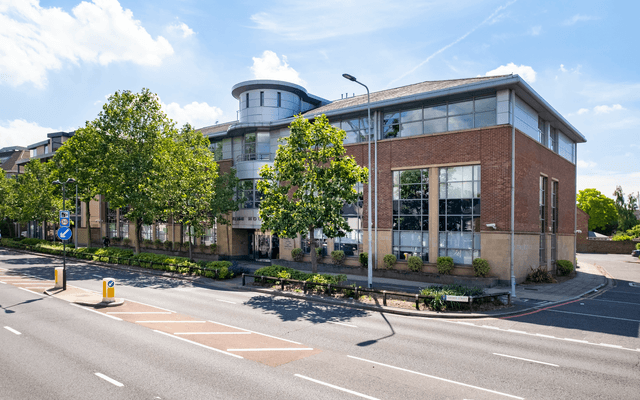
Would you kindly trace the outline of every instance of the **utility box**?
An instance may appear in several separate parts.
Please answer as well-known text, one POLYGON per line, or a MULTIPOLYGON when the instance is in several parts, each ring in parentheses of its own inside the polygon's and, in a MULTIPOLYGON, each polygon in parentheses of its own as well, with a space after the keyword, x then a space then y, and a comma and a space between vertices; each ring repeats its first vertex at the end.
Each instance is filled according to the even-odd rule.
POLYGON ((115 279, 113 278, 104 278, 103 281, 103 298, 102 302, 105 303, 109 303, 114 302, 116 301, 115 296, 115 279))
POLYGON ((64 268, 62 267, 56 267, 54 270, 55 282, 54 287, 55 289, 59 289, 63 288, 64 274, 64 268))

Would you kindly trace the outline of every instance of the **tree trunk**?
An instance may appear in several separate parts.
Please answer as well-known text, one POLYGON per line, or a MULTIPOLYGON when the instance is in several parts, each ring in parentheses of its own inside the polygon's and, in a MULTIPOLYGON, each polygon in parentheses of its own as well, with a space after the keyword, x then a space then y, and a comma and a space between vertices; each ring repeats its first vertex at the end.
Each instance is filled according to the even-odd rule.
POLYGON ((139 254, 141 249, 141 233, 142 219, 138 217, 138 218, 135 219, 135 233, 134 244, 135 248, 134 252, 135 254, 139 254))
POLYGON ((85 221, 87 232, 87 247, 91 247, 91 231, 90 218, 91 214, 90 213, 90 201, 85 201, 86 209, 86 221, 85 221))
POLYGON ((312 269, 312 273, 315 274, 318 272, 316 247, 315 239, 314 234, 314 228, 310 226, 309 232, 310 250, 312 269))

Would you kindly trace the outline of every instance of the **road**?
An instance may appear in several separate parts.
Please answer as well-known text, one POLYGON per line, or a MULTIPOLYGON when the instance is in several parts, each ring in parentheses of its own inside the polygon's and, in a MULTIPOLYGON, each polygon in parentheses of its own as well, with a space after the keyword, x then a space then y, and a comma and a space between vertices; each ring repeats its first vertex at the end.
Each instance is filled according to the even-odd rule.
POLYGON ((114 277, 118 283, 116 296, 127 298, 124 308, 94 310, 73 306, 59 299, 39 295, 23 288, 47 285, 59 260, 0 250, 0 328, 0 398, 76 399, 98 396, 121 399, 247 399, 333 399, 337 398, 400 399, 428 398, 433 399, 580 399, 603 398, 636 399, 640 385, 640 288, 627 284, 640 281, 640 265, 627 266, 623 261, 586 257, 580 261, 601 263, 615 279, 615 284, 596 296, 522 316, 499 319, 455 320, 412 318, 325 305, 241 291, 235 283, 216 283, 214 287, 196 285, 192 282, 78 263, 68 263, 69 285, 99 291, 102 277, 114 277))

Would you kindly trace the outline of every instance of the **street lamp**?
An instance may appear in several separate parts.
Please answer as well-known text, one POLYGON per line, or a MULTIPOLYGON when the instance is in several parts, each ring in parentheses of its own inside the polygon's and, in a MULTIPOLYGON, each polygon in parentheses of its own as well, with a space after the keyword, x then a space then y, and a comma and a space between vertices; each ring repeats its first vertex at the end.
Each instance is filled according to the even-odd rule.
MULTIPOLYGON (((62 208, 65 209, 66 191, 66 184, 72 183, 76 183, 75 179, 69 177, 66 182, 61 182, 57 180, 51 183, 58 185, 61 185, 63 190, 63 204, 62 208)), ((66 242, 67 241, 63 240, 63 290, 66 290, 67 275, 66 272, 66 242)), ((76 235, 77 233, 77 226, 76 228, 76 235)), ((77 215, 76 220, 77 222, 77 215)), ((76 187, 77 190, 77 184, 76 187)))
POLYGON ((345 73, 341 76, 351 81, 364 86, 367 91, 368 129, 369 127, 368 144, 368 167, 369 171, 368 182, 368 260, 368 287, 373 288, 372 270, 373 272, 373 261, 377 253, 377 228, 378 224, 377 213, 378 208, 377 199, 378 195, 377 178, 377 138, 374 138, 375 148, 375 199, 375 232, 376 236, 375 245, 375 249, 372 253, 372 219, 371 200, 372 196, 371 189, 371 148, 372 126, 370 104, 370 93, 368 87, 364 84, 358 81, 354 76, 345 73))

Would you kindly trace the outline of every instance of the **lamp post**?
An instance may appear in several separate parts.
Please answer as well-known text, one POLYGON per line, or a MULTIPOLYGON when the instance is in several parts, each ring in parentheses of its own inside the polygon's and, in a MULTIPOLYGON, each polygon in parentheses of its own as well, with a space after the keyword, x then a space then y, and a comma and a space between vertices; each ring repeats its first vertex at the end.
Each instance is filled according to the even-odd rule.
MULTIPOLYGON (((66 272, 66 240, 62 240, 63 242, 63 290, 66 290, 67 275, 66 272)), ((66 191, 66 184, 71 183, 76 183, 75 179, 69 177, 66 182, 61 182, 57 180, 51 183, 61 185, 63 190, 63 204, 62 208, 65 209, 66 191)), ((77 191, 77 184, 76 189, 77 191)), ((77 221, 77 215, 76 218, 77 221)))
POLYGON ((345 73, 341 76, 351 81, 359 84, 365 87, 367 94, 368 128, 369 132, 368 139, 368 190, 368 257, 368 287, 373 288, 372 270, 373 272, 373 261, 377 253, 377 210, 378 206, 377 201, 377 141, 374 137, 376 149, 375 172, 375 180, 376 192, 375 190, 376 202, 375 206, 376 212, 376 231, 375 252, 372 252, 372 213, 371 200, 372 196, 371 185, 371 148, 372 126, 370 104, 370 93, 368 87, 364 84, 358 81, 354 76, 345 73))

